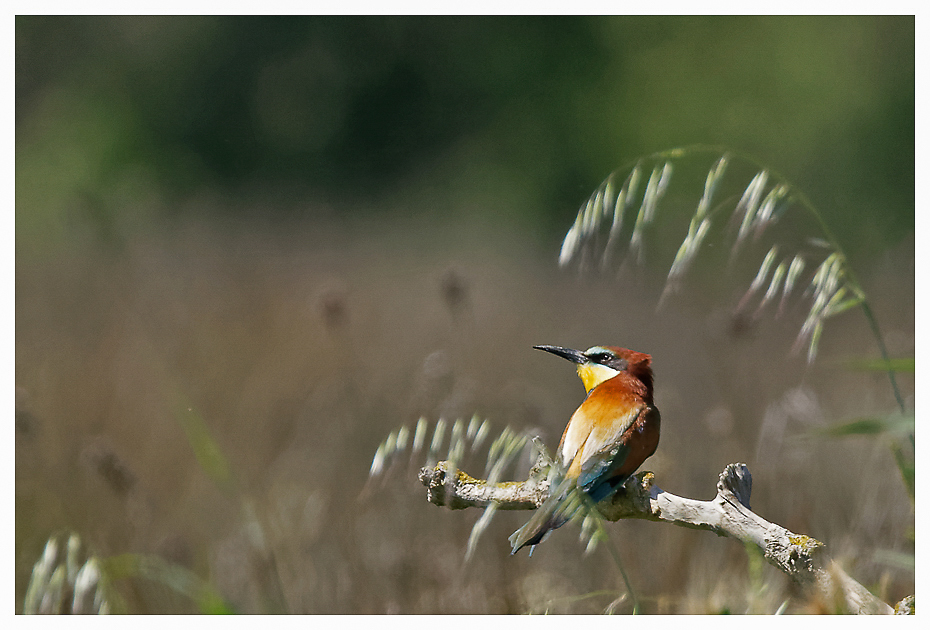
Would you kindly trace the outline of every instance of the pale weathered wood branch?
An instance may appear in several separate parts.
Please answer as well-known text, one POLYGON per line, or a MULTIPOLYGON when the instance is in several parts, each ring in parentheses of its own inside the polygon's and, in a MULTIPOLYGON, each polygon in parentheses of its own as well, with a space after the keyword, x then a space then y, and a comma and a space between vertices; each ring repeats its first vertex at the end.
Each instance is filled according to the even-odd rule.
MULTIPOLYGON (((664 491, 654 484, 654 473, 642 471, 627 481, 624 490, 598 504, 598 509, 607 520, 634 518, 666 522, 685 527, 707 530, 755 545, 762 550, 767 561, 785 573, 809 595, 826 602, 840 602, 848 612, 859 614, 893 614, 892 608, 850 577, 826 555, 824 544, 804 534, 797 534, 761 518, 750 510, 751 476, 745 464, 729 464, 719 477, 716 497, 709 502, 680 497, 664 491)), ((470 476, 444 461, 433 467, 420 469, 419 479, 428 489, 429 502, 454 509, 489 506, 493 503, 503 510, 529 510, 538 508, 548 497, 549 485, 541 462, 531 470, 528 480, 521 482, 490 483, 470 476)))

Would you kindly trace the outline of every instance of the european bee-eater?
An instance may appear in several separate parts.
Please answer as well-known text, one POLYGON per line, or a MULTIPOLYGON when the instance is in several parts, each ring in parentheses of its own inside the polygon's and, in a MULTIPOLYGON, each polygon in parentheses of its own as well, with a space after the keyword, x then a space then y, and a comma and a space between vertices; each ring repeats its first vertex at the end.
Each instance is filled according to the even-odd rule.
POLYGON ((574 362, 587 393, 586 398, 572 416, 565 429, 557 452, 556 463, 563 468, 561 475, 551 481, 549 497, 526 524, 510 537, 514 553, 525 546, 538 544, 553 530, 567 522, 578 508, 579 502, 572 496, 574 488, 581 489, 595 504, 613 494, 657 448, 660 431, 660 414, 653 401, 653 378, 650 355, 612 346, 595 346, 583 352, 562 347, 542 345, 533 347, 552 353, 574 362))

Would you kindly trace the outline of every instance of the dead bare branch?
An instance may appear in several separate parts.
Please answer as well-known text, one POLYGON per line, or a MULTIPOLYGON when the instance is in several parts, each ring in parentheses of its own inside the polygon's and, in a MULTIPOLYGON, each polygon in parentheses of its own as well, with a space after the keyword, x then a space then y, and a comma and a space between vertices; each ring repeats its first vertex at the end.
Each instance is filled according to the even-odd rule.
MULTIPOLYGON (((811 597, 824 602, 835 602, 852 614, 892 614, 894 610, 845 573, 826 553, 824 544, 810 536, 794 533, 755 514, 749 507, 752 479, 746 464, 735 463, 727 466, 718 479, 716 497, 708 502, 676 496, 655 485, 653 472, 641 472, 630 478, 620 492, 598 504, 597 509, 609 521, 634 518, 665 522, 695 529, 707 530, 758 546, 768 562, 786 574, 811 597)), ((494 483, 472 477, 445 461, 431 468, 425 467, 419 471, 419 480, 428 488, 428 501, 451 509, 482 508, 495 503, 500 510, 532 510, 540 506, 550 494, 544 465, 539 463, 531 470, 527 481, 494 483)))

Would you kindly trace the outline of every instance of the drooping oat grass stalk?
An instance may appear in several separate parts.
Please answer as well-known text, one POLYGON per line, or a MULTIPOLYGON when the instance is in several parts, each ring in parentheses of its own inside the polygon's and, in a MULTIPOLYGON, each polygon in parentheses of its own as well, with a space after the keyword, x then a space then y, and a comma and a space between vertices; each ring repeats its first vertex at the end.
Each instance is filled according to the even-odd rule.
MULTIPOLYGON (((666 280, 658 303, 660 307, 682 290, 685 280, 703 259, 719 279, 748 284, 733 308, 734 314, 744 313, 758 319, 775 304, 775 318, 799 309, 806 314, 791 350, 796 353, 806 349, 807 362, 814 362, 826 320, 857 306, 862 309, 884 360, 889 359, 875 316, 841 248, 808 198, 779 174, 747 157, 714 147, 691 147, 663 152, 639 159, 627 170, 613 172, 582 206, 564 239, 559 256, 560 266, 576 265, 584 273, 593 268, 589 261, 600 259, 599 270, 620 272, 631 264, 666 266, 666 280), (718 156, 702 176, 704 189, 698 198, 698 180, 685 174, 709 154, 718 156), (678 196, 671 195, 670 184, 673 172, 683 189, 678 196), (643 192, 638 191, 637 183, 645 172, 652 173, 643 192), (668 241, 680 243, 671 256, 666 254, 668 241), (696 207, 684 200, 697 197, 696 207), (754 269, 751 279, 745 273, 754 269)), ((905 408, 890 361, 888 375, 899 406, 905 408)))
MULTIPOLYGON (((444 419, 437 420, 432 427, 424 417, 417 422, 412 442, 409 438, 411 432, 405 425, 392 432, 378 447, 372 461, 369 473, 369 483, 386 475, 400 461, 410 445, 408 461, 411 465, 422 457, 422 465, 435 466, 446 442, 448 422, 444 419), (422 453, 428 440, 429 448, 422 453)), ((445 460, 451 464, 454 475, 462 462, 478 454, 491 433, 491 422, 476 415, 469 420, 458 419, 453 422, 449 436, 445 460)), ((487 484, 496 483, 515 471, 510 468, 525 450, 530 440, 529 434, 516 432, 507 425, 488 446, 484 474, 487 484)), ((483 516, 474 524, 467 546, 466 559, 470 558, 481 535, 488 527, 496 511, 496 505, 486 507, 483 516)))
POLYGON ((42 555, 34 567, 24 600, 23 614, 106 614, 112 611, 111 600, 113 596, 108 586, 99 559, 88 554, 77 534, 71 533, 63 546, 61 537, 53 536, 48 540, 42 555))
MULTIPOLYGON (((636 218, 630 243, 630 252, 635 255, 641 264, 644 256, 643 246, 644 234, 646 228, 654 219, 659 202, 667 190, 673 171, 671 162, 665 162, 661 167, 656 166, 653 170, 643 196, 642 204, 636 218)), ((597 213, 595 208, 594 217, 597 213)))
MULTIPOLYGON (((378 447, 371 463, 369 474, 370 479, 380 478, 399 460, 400 456, 409 451, 409 459, 411 463, 422 454, 426 456, 422 465, 431 466, 436 464, 446 442, 448 422, 442 417, 431 426, 425 418, 420 418, 413 429, 413 435, 411 440, 411 429, 405 425, 391 432, 388 436, 378 447)), ((475 415, 469 420, 457 419, 452 424, 445 460, 452 462, 461 462, 466 456, 479 450, 490 433, 490 422, 475 415)), ((497 454, 503 444, 510 444, 498 437, 492 447, 488 457, 489 467, 492 462, 497 462, 497 454)), ((502 435, 515 435, 508 426, 502 435)))
POLYGON ((475 524, 470 533, 466 548, 465 559, 470 560, 473 555, 481 536, 487 529, 497 511, 497 505, 492 503, 484 510, 482 515, 475 524))
POLYGON ((705 184, 704 191, 695 213, 690 222, 687 235, 679 248, 668 274, 668 280, 660 302, 678 287, 685 272, 692 263, 709 231, 712 224, 708 214, 714 194, 726 170, 729 159, 729 155, 723 155, 709 172, 705 184))
POLYGON ((48 540, 42 555, 35 565, 24 600, 23 614, 103 614, 128 612, 126 604, 113 585, 124 578, 143 578, 163 584, 194 601, 202 613, 226 613, 232 611, 211 585, 187 569, 153 555, 131 554, 101 558, 88 551, 77 534, 71 533, 63 545, 63 537, 53 536, 48 540))
MULTIPOLYGON (((419 457, 424 457, 422 465, 431 466, 436 464, 445 447, 445 460, 456 465, 468 457, 478 453, 491 433, 491 422, 476 415, 468 420, 458 419, 453 422, 449 431, 449 422, 441 417, 432 425, 424 418, 420 418, 414 429, 411 441, 411 430, 405 425, 391 432, 378 447, 371 463, 369 477, 376 478, 383 476, 409 450, 409 459, 412 464, 419 457), (450 435, 446 441, 447 431, 450 435)), ((484 474, 490 483, 494 483, 502 478, 530 440, 526 433, 517 433, 507 425, 488 447, 484 474)))

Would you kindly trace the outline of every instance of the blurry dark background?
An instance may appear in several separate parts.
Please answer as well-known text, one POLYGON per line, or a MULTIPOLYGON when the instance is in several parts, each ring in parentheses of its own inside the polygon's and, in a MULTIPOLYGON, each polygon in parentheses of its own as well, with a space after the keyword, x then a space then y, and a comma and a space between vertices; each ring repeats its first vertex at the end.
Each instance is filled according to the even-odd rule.
POLYGON ((23 237, 83 210, 101 231, 128 212, 127 206, 162 201, 159 211, 174 214, 196 210, 176 200, 204 191, 224 197, 222 215, 257 209, 242 198, 273 197, 276 203, 258 212, 320 216, 323 205, 340 213, 410 213, 409 202, 431 200, 429 211, 441 215, 482 214, 536 226, 548 237, 561 231, 570 212, 611 170, 643 154, 695 143, 727 145, 755 156, 780 171, 810 195, 843 241, 880 248, 896 242, 913 227, 914 20, 894 17, 598 18, 204 17, 20 18, 16 22, 17 226, 22 247, 32 244, 23 237))
MULTIPOLYGON (((718 472, 730 461, 747 461, 757 481, 752 504, 768 519, 823 540, 857 578, 891 598, 913 593, 913 573, 872 560, 876 550, 913 548, 913 514, 885 443, 876 440, 806 441, 793 434, 860 413, 884 413, 895 404, 885 377, 839 369, 839 359, 877 355, 874 342, 858 312, 829 323, 819 363, 807 369, 765 334, 736 342, 720 332, 717 319, 672 311, 657 316, 648 295, 624 293, 608 279, 579 281, 555 269, 559 244, 578 207, 611 171, 646 153, 694 143, 724 145, 752 155, 799 186, 820 210, 862 279, 894 356, 913 356, 914 140, 914 17, 486 17, 480 18, 18 17, 16 21, 16 606, 19 611, 33 562, 51 533, 74 529, 102 556, 131 552, 163 556, 209 581, 241 612, 593 612, 613 600, 580 595, 623 587, 604 558, 583 558, 573 533, 555 536, 531 559, 507 557, 506 538, 523 516, 501 515, 471 565, 461 563, 473 516, 428 506, 409 470, 364 500, 358 500, 374 450, 391 430, 420 417, 487 415, 499 427, 536 428, 553 448, 581 389, 569 371, 530 351, 532 344, 621 344, 654 354, 665 435, 652 467, 664 489, 710 499, 718 472), (215 486, 196 457, 180 408, 196 410, 230 464, 235 489, 215 486)), ((747 554, 735 542, 650 523, 619 523, 617 538, 649 612, 774 611, 787 587, 778 574, 764 573, 768 594, 747 596, 747 554)), ((184 596, 141 587, 123 588, 132 612, 183 612, 197 608, 184 596)))

